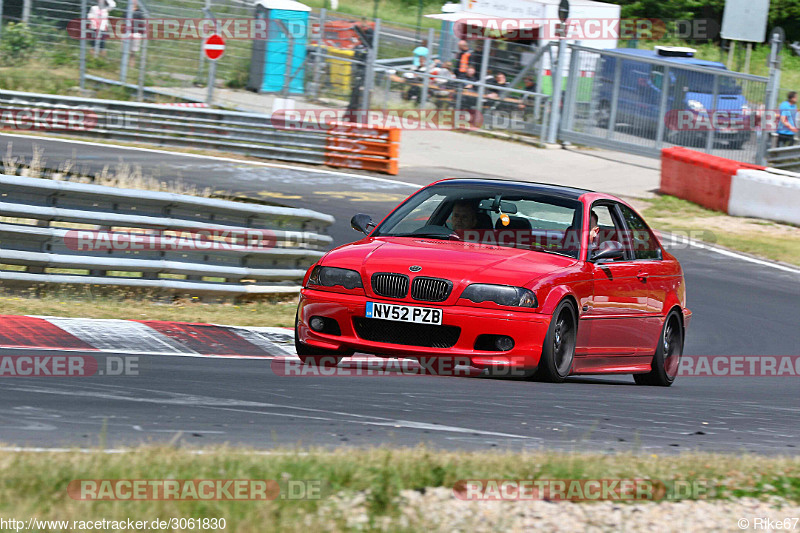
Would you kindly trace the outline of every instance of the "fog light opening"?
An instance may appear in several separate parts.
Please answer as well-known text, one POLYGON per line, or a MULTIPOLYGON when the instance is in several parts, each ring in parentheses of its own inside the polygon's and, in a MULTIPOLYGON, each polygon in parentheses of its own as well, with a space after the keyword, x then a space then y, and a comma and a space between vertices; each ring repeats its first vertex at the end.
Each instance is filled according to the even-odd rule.
POLYGON ((495 342, 495 346, 497 350, 502 351, 510 351, 514 346, 514 342, 512 338, 507 336, 503 336, 501 335, 496 338, 495 342))
POLYGON ((309 324, 312 330, 319 332, 323 331, 325 327, 325 320, 321 317, 315 316, 310 319, 309 324))

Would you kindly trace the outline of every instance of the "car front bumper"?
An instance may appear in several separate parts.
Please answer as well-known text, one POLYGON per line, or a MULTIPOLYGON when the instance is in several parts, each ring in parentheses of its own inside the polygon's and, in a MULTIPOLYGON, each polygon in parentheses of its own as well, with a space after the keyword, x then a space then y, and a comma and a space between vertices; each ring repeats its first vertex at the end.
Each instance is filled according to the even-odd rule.
POLYGON ((474 366, 510 366, 522 368, 535 368, 538 364, 551 316, 528 311, 511 311, 462 306, 439 306, 425 302, 412 302, 375 298, 323 291, 306 288, 302 290, 298 310, 298 339, 307 345, 328 350, 361 352, 393 357, 410 357, 419 358, 450 357, 469 358, 474 366), (401 342, 380 342, 365 339, 358 335, 353 318, 365 317, 367 301, 442 309, 443 314, 442 325, 460 328, 457 339, 451 347, 441 348, 413 345, 415 338, 397 339, 401 342), (476 350, 476 341, 480 335, 505 335, 514 339, 514 346, 510 351, 476 350), (312 315, 336 319, 342 335, 327 334, 314 331, 308 326, 312 315))

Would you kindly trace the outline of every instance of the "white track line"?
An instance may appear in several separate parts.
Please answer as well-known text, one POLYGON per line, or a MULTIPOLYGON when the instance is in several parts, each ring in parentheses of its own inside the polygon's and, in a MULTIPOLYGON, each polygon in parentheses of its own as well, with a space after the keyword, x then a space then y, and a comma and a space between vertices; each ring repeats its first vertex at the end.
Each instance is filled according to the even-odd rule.
MULTIPOLYGON (((233 158, 176 152, 171 151, 111 144, 95 143, 95 142, 64 139, 42 136, 21 135, 4 133, 1 135, 29 139, 36 139, 53 142, 61 142, 109 148, 115 148, 134 151, 142 151, 152 153, 159 153, 201 159, 209 159, 270 168, 278 168, 323 174, 327 174, 381 182, 417 188, 421 188, 421 185, 402 181, 344 172, 310 168, 291 165, 256 162, 233 158)), ((800 269, 793 268, 781 264, 755 258, 723 248, 709 245, 686 237, 685 242, 702 249, 755 264, 793 273, 800 274, 800 269)))

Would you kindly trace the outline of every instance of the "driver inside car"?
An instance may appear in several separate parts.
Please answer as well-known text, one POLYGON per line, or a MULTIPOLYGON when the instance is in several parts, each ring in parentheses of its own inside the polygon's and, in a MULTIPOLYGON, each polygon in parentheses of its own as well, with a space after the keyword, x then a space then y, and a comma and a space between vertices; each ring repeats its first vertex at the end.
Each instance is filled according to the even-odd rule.
POLYGON ((453 231, 465 231, 477 229, 490 229, 492 226, 490 217, 484 213, 481 213, 478 208, 479 200, 458 200, 453 205, 450 220, 453 231))

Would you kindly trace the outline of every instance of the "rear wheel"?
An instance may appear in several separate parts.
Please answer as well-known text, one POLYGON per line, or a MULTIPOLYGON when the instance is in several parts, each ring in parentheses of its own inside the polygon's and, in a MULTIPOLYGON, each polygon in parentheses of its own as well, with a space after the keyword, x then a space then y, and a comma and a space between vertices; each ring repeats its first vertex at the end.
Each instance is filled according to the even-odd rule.
POLYGON ((673 310, 665 321, 656 351, 652 363, 650 372, 645 374, 634 374, 634 380, 638 385, 669 386, 674 382, 678 369, 684 341, 680 318, 677 312, 673 310))
POLYGON ((319 367, 333 367, 337 366, 344 356, 352 355, 352 352, 337 351, 327 350, 311 346, 301 342, 298 333, 299 316, 296 315, 294 332, 295 346, 298 357, 304 364, 319 367))
POLYGON ((554 312, 542 349, 542 356, 535 377, 544 381, 558 383, 563 382, 570 372, 573 364, 577 335, 577 315, 570 301, 564 300, 558 306, 554 312))

